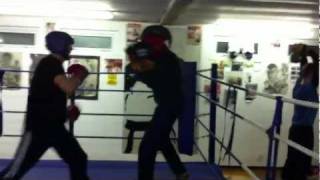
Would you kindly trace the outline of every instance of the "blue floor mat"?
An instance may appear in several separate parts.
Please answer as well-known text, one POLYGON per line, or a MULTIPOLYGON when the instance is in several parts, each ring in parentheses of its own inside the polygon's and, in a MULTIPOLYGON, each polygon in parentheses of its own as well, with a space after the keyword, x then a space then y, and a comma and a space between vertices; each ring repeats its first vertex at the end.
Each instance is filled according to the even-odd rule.
MULTIPOLYGON (((105 162, 99 161, 89 161, 89 175, 91 180, 136 180, 137 172, 137 162, 119 162, 109 161, 105 162)), ((69 175, 68 168, 63 162, 57 161, 40 161, 37 165, 28 172, 22 180, 69 180, 69 175)), ((191 180, 218 180, 222 179, 219 168, 217 166, 213 165, 209 167, 206 163, 187 163, 186 166, 188 171, 191 175, 191 180)), ((176 180, 173 174, 165 163, 157 163, 155 173, 155 180, 176 180)), ((0 171, 10 162, 6 160, 1 160, 0 163, 0 171)))

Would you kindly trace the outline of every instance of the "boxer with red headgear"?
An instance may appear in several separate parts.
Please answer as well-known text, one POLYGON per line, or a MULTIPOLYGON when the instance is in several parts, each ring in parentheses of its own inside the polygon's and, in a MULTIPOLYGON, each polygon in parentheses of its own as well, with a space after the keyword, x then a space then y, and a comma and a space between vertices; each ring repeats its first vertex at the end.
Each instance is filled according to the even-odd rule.
POLYGON ((172 41, 172 37, 170 32, 166 27, 159 25, 154 25, 146 27, 142 33, 141 38, 142 42, 146 43, 146 44, 150 45, 153 51, 153 55, 157 57, 158 56, 167 51, 168 51, 168 49, 171 45, 172 41))
POLYGON ((150 126, 145 133, 139 149, 138 166, 138 180, 153 180, 154 168, 157 151, 161 151, 169 164, 170 167, 176 176, 176 180, 186 180, 190 178, 174 147, 170 140, 170 133, 176 120, 180 115, 182 110, 183 100, 180 63, 181 60, 173 53, 166 48, 164 49, 157 49, 160 53, 155 56, 154 49, 155 45, 150 45, 145 42, 140 42, 129 47, 126 51, 130 61, 128 68, 131 72, 135 74, 134 79, 142 82, 152 89, 155 101, 157 105, 151 121, 150 126))

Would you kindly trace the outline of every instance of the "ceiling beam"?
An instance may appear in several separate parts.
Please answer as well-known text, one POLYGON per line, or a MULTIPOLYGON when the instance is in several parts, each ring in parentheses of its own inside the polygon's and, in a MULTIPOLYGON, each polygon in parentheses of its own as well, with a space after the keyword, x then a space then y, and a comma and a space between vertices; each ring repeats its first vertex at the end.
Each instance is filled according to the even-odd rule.
POLYGON ((179 17, 175 22, 176 25, 180 25, 199 24, 211 24, 217 20, 218 19, 247 19, 254 20, 252 19, 259 20, 279 20, 299 22, 308 22, 312 24, 314 24, 318 26, 318 17, 313 17, 312 19, 309 15, 305 16, 299 15, 294 16, 295 15, 291 14, 292 16, 288 16, 288 14, 276 13, 278 14, 270 13, 257 13, 255 14, 251 12, 249 13, 240 13, 242 14, 232 12, 221 14, 217 12, 218 13, 207 14, 206 16, 203 12, 203 14, 200 14, 188 13, 183 16, 179 17))
POLYGON ((171 0, 169 3, 167 8, 166 9, 166 10, 162 16, 160 22, 161 25, 167 25, 171 24, 177 19, 181 12, 183 12, 186 8, 188 6, 192 3, 192 0, 171 0))
POLYGON ((319 6, 314 4, 295 4, 283 2, 277 2, 279 3, 273 2, 251 1, 209 1, 199 0, 192 3, 193 4, 187 8, 191 9, 206 8, 206 10, 209 9, 214 9, 217 7, 221 6, 242 7, 261 8, 276 8, 295 9, 310 9, 319 10, 319 6))
POLYGON ((295 4, 310 5, 318 5, 318 4, 317 0, 238 0, 241 1, 257 2, 270 3, 282 3, 295 4))

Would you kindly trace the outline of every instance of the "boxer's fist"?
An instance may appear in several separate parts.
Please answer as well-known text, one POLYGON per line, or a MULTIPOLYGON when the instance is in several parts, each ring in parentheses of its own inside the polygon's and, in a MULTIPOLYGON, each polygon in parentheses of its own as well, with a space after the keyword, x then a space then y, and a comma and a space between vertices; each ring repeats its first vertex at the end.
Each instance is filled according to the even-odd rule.
POLYGON ((89 71, 83 66, 79 64, 74 64, 70 66, 69 66, 67 70, 67 73, 73 75, 71 76, 78 78, 82 83, 84 79, 89 75, 89 71))
POLYGON ((75 121, 79 118, 80 114, 80 112, 79 108, 75 105, 71 105, 67 107, 67 115, 69 120, 71 121, 75 121))

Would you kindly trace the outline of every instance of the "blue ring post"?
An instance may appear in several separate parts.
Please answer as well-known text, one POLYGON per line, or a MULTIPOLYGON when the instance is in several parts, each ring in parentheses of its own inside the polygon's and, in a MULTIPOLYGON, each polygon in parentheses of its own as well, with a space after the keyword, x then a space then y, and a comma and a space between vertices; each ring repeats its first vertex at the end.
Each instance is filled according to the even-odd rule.
POLYGON ((182 111, 180 119, 179 117, 178 130, 178 145, 180 153, 191 155, 193 154, 194 146, 194 126, 195 122, 196 102, 196 86, 197 82, 196 75, 197 64, 194 62, 185 62, 181 64, 182 70, 182 83, 184 98, 183 110, 182 111))
POLYGON ((281 96, 277 96, 276 99, 276 107, 273 120, 272 125, 269 132, 269 141, 268 158, 267 165, 266 180, 275 180, 276 178, 276 169, 278 153, 279 140, 274 138, 274 133, 280 134, 282 120, 283 102, 281 98, 281 96))
POLYGON ((2 100, 2 90, 3 82, 3 78, 5 71, 1 70, 0 71, 0 112, 1 110, 0 117, 0 136, 4 135, 3 134, 3 115, 2 100))
MULTIPOLYGON (((214 103, 210 103, 210 125, 209 123, 210 131, 215 135, 216 133, 216 106, 214 103)), ((209 159, 209 163, 214 164, 215 162, 215 139, 211 136, 209 136, 209 154, 208 152, 209 159)), ((210 94, 210 99, 214 100, 215 102, 217 99, 217 82, 212 80, 210 86, 211 93, 210 94)), ((212 64, 211 69, 211 78, 217 79, 217 64, 212 64)))

